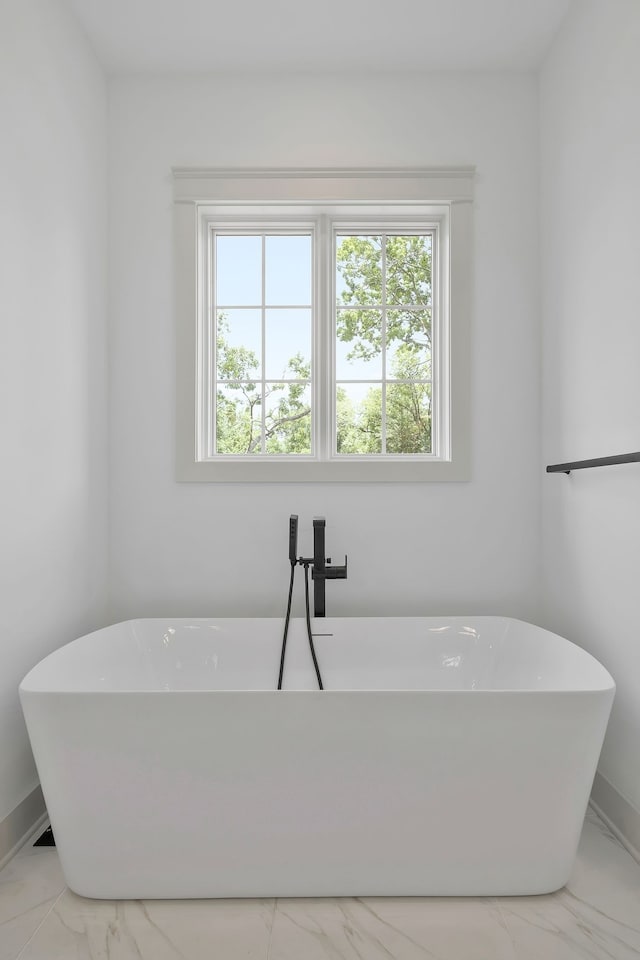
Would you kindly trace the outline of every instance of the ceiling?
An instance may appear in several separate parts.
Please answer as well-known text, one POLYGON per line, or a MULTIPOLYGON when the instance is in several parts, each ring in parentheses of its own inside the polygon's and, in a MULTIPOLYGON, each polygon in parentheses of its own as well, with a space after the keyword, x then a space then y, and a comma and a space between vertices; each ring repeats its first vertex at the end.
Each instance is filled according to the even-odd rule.
POLYGON ((537 68, 565 16, 571 0, 321 0, 315 3, 304 0, 88 0, 66 0, 84 28, 105 68, 111 73, 288 72, 430 71, 434 70, 527 71, 537 68))

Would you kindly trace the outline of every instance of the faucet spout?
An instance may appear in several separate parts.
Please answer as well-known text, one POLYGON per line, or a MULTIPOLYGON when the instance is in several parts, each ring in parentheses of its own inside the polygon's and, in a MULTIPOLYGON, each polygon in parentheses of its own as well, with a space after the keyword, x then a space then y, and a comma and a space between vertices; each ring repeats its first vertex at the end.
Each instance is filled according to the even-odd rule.
POLYGON ((314 517, 313 522, 314 544, 314 562, 312 572, 312 578, 314 582, 314 617, 326 617, 326 597, 324 572, 326 564, 325 559, 325 532, 326 522, 324 517, 314 517))

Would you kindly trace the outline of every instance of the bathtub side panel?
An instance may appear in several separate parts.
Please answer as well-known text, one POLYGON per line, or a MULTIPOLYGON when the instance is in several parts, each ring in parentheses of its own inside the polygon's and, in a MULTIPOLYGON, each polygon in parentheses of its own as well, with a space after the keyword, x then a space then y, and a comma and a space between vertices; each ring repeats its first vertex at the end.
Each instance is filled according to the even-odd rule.
POLYGON ((68 886, 83 896, 102 898, 441 895, 518 895, 548 892, 565 884, 571 868, 611 704, 612 693, 561 694, 268 692, 89 695, 23 694, 23 706, 68 886))

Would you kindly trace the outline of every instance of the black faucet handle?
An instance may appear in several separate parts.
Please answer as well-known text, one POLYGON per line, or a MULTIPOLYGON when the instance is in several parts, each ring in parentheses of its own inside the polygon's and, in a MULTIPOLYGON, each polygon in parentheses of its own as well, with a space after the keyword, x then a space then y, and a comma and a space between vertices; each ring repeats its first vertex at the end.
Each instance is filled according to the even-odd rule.
POLYGON ((327 566, 321 571, 312 570, 312 579, 317 580, 340 579, 347 579, 348 565, 348 559, 345 554, 345 561, 344 565, 327 566))
POLYGON ((347 579, 348 565, 348 557, 345 555, 344 565, 326 566, 326 571, 329 579, 347 579))
POLYGON ((297 564, 297 551, 298 529, 298 515, 291 515, 289 522, 289 559, 292 564, 297 564))

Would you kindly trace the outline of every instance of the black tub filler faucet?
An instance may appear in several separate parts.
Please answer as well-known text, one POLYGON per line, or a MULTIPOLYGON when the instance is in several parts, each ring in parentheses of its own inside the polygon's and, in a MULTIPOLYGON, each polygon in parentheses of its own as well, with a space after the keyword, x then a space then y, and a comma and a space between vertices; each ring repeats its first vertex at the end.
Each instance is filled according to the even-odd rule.
POLYGON ((337 565, 331 566, 331 558, 325 558, 325 532, 326 522, 324 517, 314 517, 313 522, 314 544, 314 551, 312 573, 312 579, 314 583, 314 617, 325 617, 326 613, 325 598, 325 589, 326 579, 347 579, 347 556, 343 565, 337 565))
POLYGON ((344 565, 331 565, 331 558, 325 558, 325 535, 326 521, 324 517, 317 517, 313 518, 314 549, 312 558, 297 557, 298 515, 291 515, 289 526, 289 559, 293 567, 297 564, 307 567, 311 567, 311 573, 314 584, 314 617, 326 617, 325 590, 326 579, 347 579, 347 556, 344 565))
POLYGON ((347 579, 347 556, 343 566, 331 566, 331 558, 325 558, 325 517, 315 517, 313 521, 314 541, 314 557, 297 557, 298 515, 291 515, 289 523, 289 559, 291 567, 291 573, 280 660, 280 664, 277 689, 282 689, 284 667, 295 573, 298 564, 305 568, 305 596, 306 622, 309 645, 320 691, 324 689, 322 678, 313 642, 313 637, 310 614, 308 572, 310 567, 314 584, 314 617, 326 617, 325 600, 325 584, 327 579, 347 579))

